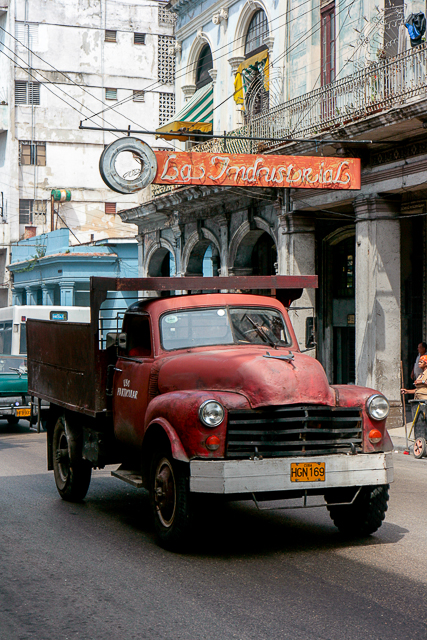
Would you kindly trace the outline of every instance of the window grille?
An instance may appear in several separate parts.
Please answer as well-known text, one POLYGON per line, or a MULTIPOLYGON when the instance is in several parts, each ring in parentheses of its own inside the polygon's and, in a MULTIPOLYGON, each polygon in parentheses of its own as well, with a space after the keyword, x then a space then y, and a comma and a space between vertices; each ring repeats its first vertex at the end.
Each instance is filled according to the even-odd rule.
POLYGON ((117 89, 113 88, 106 88, 105 91, 105 99, 108 100, 117 100, 117 89))
POLYGON ((168 121, 174 116, 175 112, 175 94, 171 93, 159 93, 159 126, 161 126, 168 121))
POLYGON ((145 45, 145 40, 146 34, 144 33, 139 33, 135 32, 134 35, 134 44, 143 45, 145 45))
POLYGON ((24 199, 19 199, 19 224, 32 224, 33 212, 34 200, 24 199))
POLYGON ((165 84, 173 84, 175 77, 175 56, 169 53, 169 48, 176 42, 173 36, 158 35, 158 81, 165 84))
POLYGON ((37 49, 38 45, 38 29, 39 25, 36 23, 28 23, 16 21, 15 24, 15 36, 18 42, 17 41, 18 46, 27 47, 32 50, 37 49))
POLYGON ((46 142, 39 142, 21 141, 19 150, 20 154, 19 159, 19 165, 29 165, 46 166, 46 142))
POLYGON ((109 202, 105 202, 105 213, 108 214, 116 214, 116 203, 109 202))
POLYGON ((29 104, 40 105, 40 83, 29 82, 17 80, 15 82, 15 104, 29 104))
POLYGON ((117 41, 116 36, 117 38, 117 31, 115 30, 105 30, 105 42, 111 42, 115 43, 117 41))
POLYGON ((177 19, 177 16, 163 7, 159 7, 158 19, 160 27, 161 26, 167 26, 174 25, 177 19))
POLYGON ((246 37, 245 48, 245 55, 251 54, 261 47, 264 43, 265 38, 269 35, 267 16, 263 10, 258 10, 254 15, 249 25, 246 37))
POLYGON ((141 90, 133 90, 133 101, 138 102, 144 102, 145 100, 145 92, 141 90))

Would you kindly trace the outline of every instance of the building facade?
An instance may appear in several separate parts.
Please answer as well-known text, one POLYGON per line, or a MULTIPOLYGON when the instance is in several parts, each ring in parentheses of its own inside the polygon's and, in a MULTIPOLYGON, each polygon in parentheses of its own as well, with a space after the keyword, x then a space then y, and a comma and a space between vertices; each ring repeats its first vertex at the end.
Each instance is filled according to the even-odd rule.
POLYGON ((426 119, 427 44, 411 45, 403 20, 410 13, 425 10, 420 1, 407 4, 386 0, 378 4, 347 0, 302 3, 292 0, 287 5, 269 0, 228 0, 222 2, 191 0, 171 0, 167 7, 177 15, 176 38, 177 73, 176 77, 177 121, 186 116, 195 135, 190 142, 175 141, 176 148, 201 151, 358 157, 362 160, 362 190, 343 191, 193 186, 147 188, 143 204, 120 214, 123 220, 138 226, 140 249, 140 275, 168 275, 172 263, 180 275, 206 274, 202 264, 208 250, 214 274, 319 274, 319 290, 307 292, 289 308, 301 347, 305 347, 305 335, 315 316, 317 349, 308 352, 321 359, 331 383, 356 383, 381 390, 392 404, 390 424, 401 421, 401 361, 407 386, 417 344, 427 336, 426 211, 427 150, 426 119), (204 143, 196 134, 207 128, 191 124, 203 112, 203 123, 209 122, 215 136, 204 143), (212 97, 211 114, 201 110, 208 82, 212 97), (259 140, 222 140, 218 135, 225 131, 259 140))
POLYGON ((110 238, 85 245, 71 245, 69 229, 61 229, 24 240, 12 247, 11 263, 8 268, 12 275, 13 287, 13 305, 54 305, 86 307, 90 306, 90 277, 138 277, 138 246, 135 238, 110 238))
POLYGON ((106 0, 61 0, 47 3, 43 0, 0 0, 0 306, 11 302, 11 287, 5 267, 9 262, 10 245, 23 238, 65 227, 72 231, 72 244, 107 238, 126 237, 137 231, 122 223, 117 211, 138 205, 139 194, 124 196, 107 191, 97 169, 100 155, 105 146, 123 134, 79 129, 80 120, 86 126, 149 129, 158 127, 174 113, 174 76, 175 58, 169 51, 173 38, 174 16, 158 0, 135 0, 123 4, 106 0), (51 204, 52 189, 68 189, 72 200, 51 204))

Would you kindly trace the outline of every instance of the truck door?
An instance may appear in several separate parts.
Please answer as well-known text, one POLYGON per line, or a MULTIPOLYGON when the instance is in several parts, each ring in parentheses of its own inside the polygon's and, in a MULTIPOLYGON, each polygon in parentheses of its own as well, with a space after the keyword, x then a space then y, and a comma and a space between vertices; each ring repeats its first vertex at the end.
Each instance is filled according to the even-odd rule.
POLYGON ((147 407, 148 391, 150 373, 153 361, 152 338, 149 314, 133 313, 127 313, 124 320, 123 329, 127 336, 126 349, 120 350, 114 377, 113 394, 113 406, 114 428, 117 439, 124 443, 131 445, 140 445, 143 437, 144 420, 147 407))

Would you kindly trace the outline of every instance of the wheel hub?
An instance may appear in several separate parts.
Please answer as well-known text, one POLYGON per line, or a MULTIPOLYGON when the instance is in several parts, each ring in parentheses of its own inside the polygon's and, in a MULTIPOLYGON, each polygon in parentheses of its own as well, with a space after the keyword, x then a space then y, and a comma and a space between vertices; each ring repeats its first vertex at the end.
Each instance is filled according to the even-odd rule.
POLYGON ((154 498, 158 516, 163 526, 168 527, 172 525, 174 519, 176 507, 176 491, 174 474, 170 461, 165 458, 159 462, 156 470, 154 482, 154 498))

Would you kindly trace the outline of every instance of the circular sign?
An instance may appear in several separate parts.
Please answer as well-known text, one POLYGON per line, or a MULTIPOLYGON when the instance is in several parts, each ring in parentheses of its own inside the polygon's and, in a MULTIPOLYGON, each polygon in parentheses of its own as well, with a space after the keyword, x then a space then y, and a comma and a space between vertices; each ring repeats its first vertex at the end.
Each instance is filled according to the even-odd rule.
POLYGON ((114 191, 125 194, 136 192, 148 186, 155 178, 157 171, 157 161, 154 152, 149 145, 141 140, 130 137, 127 137, 116 140, 105 148, 100 158, 99 167, 101 177, 107 186, 114 191), (121 175, 116 168, 116 164, 119 155, 125 152, 130 152, 140 166, 121 175))

